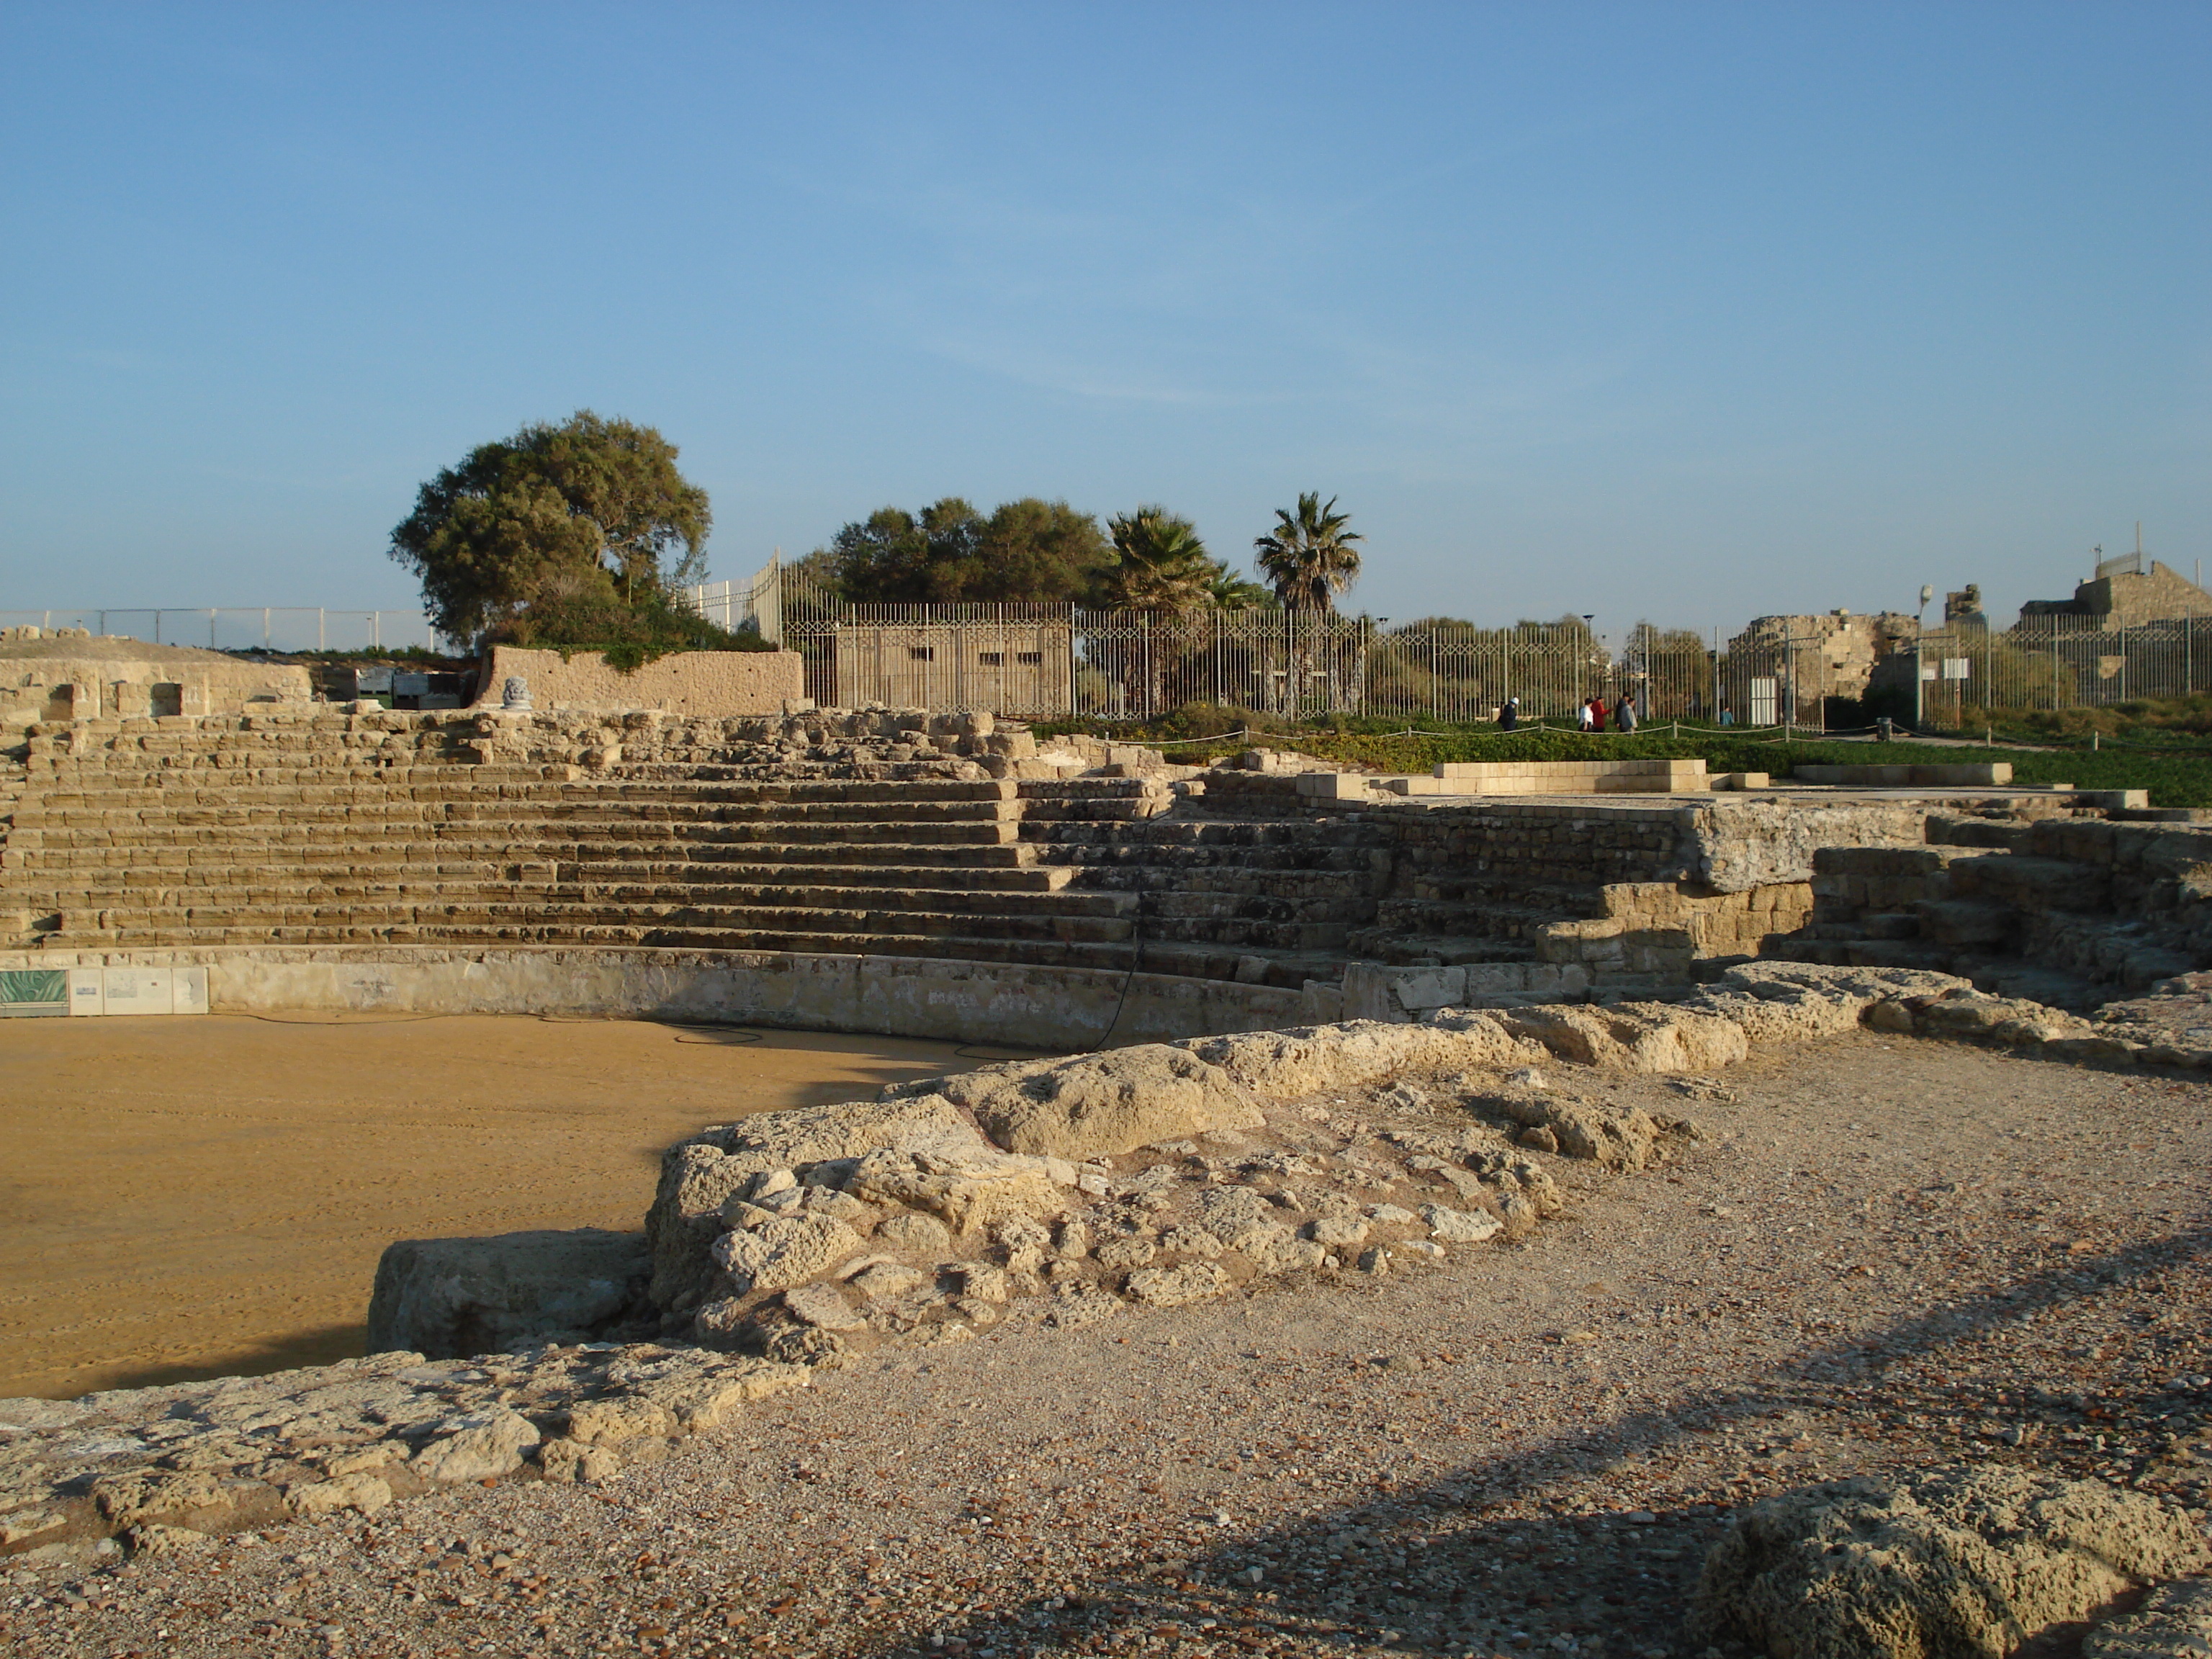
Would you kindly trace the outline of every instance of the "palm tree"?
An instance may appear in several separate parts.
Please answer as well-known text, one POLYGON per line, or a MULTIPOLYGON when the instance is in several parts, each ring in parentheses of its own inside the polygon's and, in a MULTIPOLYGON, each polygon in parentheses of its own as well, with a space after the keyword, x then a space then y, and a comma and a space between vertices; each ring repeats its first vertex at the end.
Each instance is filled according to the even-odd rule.
POLYGON ((1211 561, 1207 580, 1209 603, 1216 609, 1228 611, 1279 609, 1279 600, 1272 589, 1255 581, 1231 568, 1224 561, 1211 561))
POLYGON ((1255 538, 1256 565, 1289 610, 1310 610, 1327 616, 1334 611, 1334 597, 1347 589, 1359 576, 1360 556, 1351 545, 1364 538, 1348 530, 1349 514, 1336 512, 1334 496, 1323 505, 1316 491, 1299 495, 1295 512, 1277 509, 1278 525, 1273 533, 1255 538))
POLYGON ((1120 561, 1111 581, 1116 601, 1123 606, 1183 611, 1209 604, 1215 566, 1191 521, 1157 506, 1141 506, 1133 514, 1109 520, 1109 538, 1120 561))
MULTIPOLYGON (((1310 643, 1297 635, 1297 617, 1303 611, 1325 619, 1334 612, 1334 597, 1347 589, 1359 574, 1360 556, 1351 545, 1364 538, 1348 529, 1348 514, 1336 512, 1336 497, 1323 504, 1316 491, 1299 495, 1295 512, 1278 509, 1275 532, 1255 539, 1256 564, 1290 613, 1292 643, 1283 708, 1294 716, 1303 710, 1309 677, 1305 667, 1310 643)), ((1334 709, 1342 700, 1331 653, 1328 702, 1334 709)))

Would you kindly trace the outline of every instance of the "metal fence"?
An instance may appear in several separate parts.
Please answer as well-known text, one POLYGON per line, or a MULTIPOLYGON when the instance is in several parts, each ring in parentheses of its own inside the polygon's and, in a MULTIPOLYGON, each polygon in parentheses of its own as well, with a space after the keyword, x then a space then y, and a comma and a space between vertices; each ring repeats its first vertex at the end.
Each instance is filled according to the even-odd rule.
POLYGON ((0 627, 30 625, 43 629, 82 628, 94 635, 123 636, 158 643, 195 646, 224 651, 264 649, 288 653, 316 650, 437 649, 442 645, 426 612, 420 611, 371 611, 308 607, 198 607, 195 608, 99 608, 0 611, 0 627))
POLYGON ((1726 694, 1713 648, 1693 633, 1640 629, 1614 647, 1586 629, 1560 623, 1492 630, 1444 623, 1389 629, 1370 619, 1264 611, 1145 611, 1034 605, 848 605, 835 615, 783 620, 781 641, 805 659, 808 693, 823 704, 986 708, 1019 718, 1150 719, 1191 704, 1236 708, 1293 719, 1340 714, 1452 720, 1492 720, 1506 697, 1519 696, 1522 718, 1572 720, 1586 699, 1632 697, 1644 718, 1710 717, 1726 694))
MULTIPOLYGON (((1342 714, 1444 722, 1492 720, 1507 697, 1518 696, 1523 720, 1571 722, 1585 700, 1632 698, 1644 720, 1723 719, 1747 727, 1862 726, 1877 711, 1936 729, 1969 729, 1997 710, 2058 710, 2212 691, 2212 616, 2120 625, 2093 617, 2032 615, 2008 630, 1950 628, 1896 641, 1871 667, 1841 665, 1820 639, 1747 633, 1733 639, 1640 623, 1624 635, 1601 636, 1574 620, 1493 629, 1432 619, 1391 628, 1374 619, 1268 611, 1091 611, 1072 605, 845 605, 822 591, 809 568, 784 565, 778 556, 749 579, 684 589, 693 608, 732 631, 753 631, 802 655, 808 693, 822 703, 988 709, 1018 719, 1150 719, 1197 703, 1295 719, 1342 714)), ((226 650, 335 651, 445 647, 424 611, 289 607, 0 610, 0 627, 28 624, 226 650)))
POLYGON ((787 576, 779 550, 763 568, 748 580, 705 583, 679 590, 680 598, 709 622, 730 632, 753 632, 771 643, 781 642, 783 604, 787 576))
POLYGON ((1921 642, 1919 672, 1925 722, 1954 726, 1972 724, 1977 710, 2048 710, 2107 706, 2133 699, 2179 697, 2212 690, 2212 617, 2172 618, 2115 626, 2089 617, 2028 617, 2007 631, 1955 630, 1926 635, 1921 642))

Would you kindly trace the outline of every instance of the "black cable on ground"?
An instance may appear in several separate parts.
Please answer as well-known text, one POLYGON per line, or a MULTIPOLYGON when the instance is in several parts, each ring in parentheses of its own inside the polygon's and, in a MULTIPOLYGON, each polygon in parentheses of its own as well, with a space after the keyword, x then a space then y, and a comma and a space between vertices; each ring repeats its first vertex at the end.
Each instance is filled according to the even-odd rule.
MULTIPOLYGON (((1102 1048, 1109 1047, 1124 1017, 1127 996, 1141 964, 1143 954, 1146 891, 1143 875, 1144 863, 1138 863, 1135 890, 1137 901, 1133 923, 1130 960, 1117 995, 1116 1006, 1113 1020, 1096 1046, 1102 1048)), ((1152 831, 1156 819, 1147 819, 1139 838, 1140 848, 1148 853, 1154 844, 1152 831)))
POLYGON ((390 1017, 380 1015, 374 1011, 361 1011, 352 1018, 302 1018, 252 1013, 237 1016, 273 1024, 308 1026, 331 1026, 365 1023, 385 1024, 418 1023, 460 1017, 447 1013, 390 1017))

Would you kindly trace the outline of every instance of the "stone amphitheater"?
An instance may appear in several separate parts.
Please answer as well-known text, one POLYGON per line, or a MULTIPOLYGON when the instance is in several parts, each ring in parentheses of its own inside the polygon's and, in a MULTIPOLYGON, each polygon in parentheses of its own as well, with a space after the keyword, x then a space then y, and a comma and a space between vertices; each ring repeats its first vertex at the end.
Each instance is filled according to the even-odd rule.
POLYGON ((1773 954, 1856 965, 1939 968, 2081 1011, 2196 967, 2211 955, 2195 877, 2212 844, 2189 820, 2066 790, 1780 788, 1717 796, 1694 775, 1640 795, 1397 794, 1408 781, 1310 775, 1298 758, 1258 751, 1206 770, 1171 766, 1140 746, 1066 738, 1042 757, 1030 734, 978 714, 818 710, 724 720, 629 714, 416 714, 278 707, 275 712, 35 725, 1 781, 0 937, 17 965, 208 965, 228 1006, 456 1006, 710 1012, 802 1025, 1070 1044, 1550 1000, 1675 994, 1713 963, 1773 954))
MULTIPOLYGON (((2184 1078, 2212 1065, 2212 828, 2128 800, 1999 781, 1711 788, 1699 766, 1613 770, 1574 795, 1514 779, 1366 777, 1263 750, 1200 769, 1121 742, 1050 740, 980 714, 811 708, 711 720, 645 712, 402 712, 276 705, 265 712, 34 724, 0 781, 0 971, 64 982, 68 1012, 122 1012, 117 984, 193 983, 213 1010, 571 1014, 990 1041, 1054 1054, 886 1088, 877 1098, 709 1124, 667 1149, 643 1231, 395 1242, 376 1278, 368 1356, 331 1367, 0 1405, 0 1540, 21 1589, 0 1638, 67 1652, 67 1614, 91 1608, 82 1651, 224 1650, 247 1630, 211 1613, 187 1649, 131 1621, 100 1574, 206 1573, 286 1528, 451 1526, 453 1493, 474 1486, 617 1491, 693 1437, 726 1435, 796 1389, 971 1344, 1323 1293, 1351 1282, 1490 1271, 1569 1217, 1585 1170, 1646 1182, 1698 1157, 1711 1127, 1667 1103, 1728 1097, 1720 1075, 1796 1045, 1882 1038, 1964 1040, 2049 1063, 2184 1078), (1674 1079, 1679 1097, 1621 1091, 1674 1079)), ((1992 1653, 2202 1562, 2202 1508, 2087 1482, 1898 1489, 1754 1505, 1718 1551, 1683 1640, 1617 1632, 1612 1652, 1992 1653), (1832 1584, 1802 1571, 1868 1504, 1925 1511, 1998 1553, 1974 1565, 1923 1527, 1919 1548, 1951 1576, 1863 1562, 1854 1607, 1895 1594, 1907 1613, 1840 1617, 1832 1584)), ((267 1616, 250 1633, 283 1650, 730 1651, 744 1617, 570 1628, 546 1618, 478 1644, 447 1613, 397 1610, 374 1628, 267 1616)), ((1228 1650, 1215 1619, 1124 1639, 1073 1589, 1009 1636, 902 1633, 743 1636, 755 1651, 1228 1650)), ((1430 1638, 1323 1620, 1232 1644, 1293 1651, 1528 1650, 1510 1626, 1438 1620, 1430 1638)), ((1587 1626, 1550 1645, 1605 1652, 1587 1626)))

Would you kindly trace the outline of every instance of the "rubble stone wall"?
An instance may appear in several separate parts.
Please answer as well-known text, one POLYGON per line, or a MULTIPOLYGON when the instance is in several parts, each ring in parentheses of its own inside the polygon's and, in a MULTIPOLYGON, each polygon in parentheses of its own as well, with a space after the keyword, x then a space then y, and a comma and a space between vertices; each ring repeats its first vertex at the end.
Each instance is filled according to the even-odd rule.
POLYGON ((1947 813, 1929 817, 1926 844, 1917 848, 1831 848, 1815 855, 1814 908, 1790 954, 1844 964, 1911 966, 1963 974, 1981 981, 2024 967, 2076 980, 2075 989, 2043 988, 2052 999, 2088 1004, 2212 965, 2212 830, 2195 826, 2064 817, 2026 821, 1947 813))

